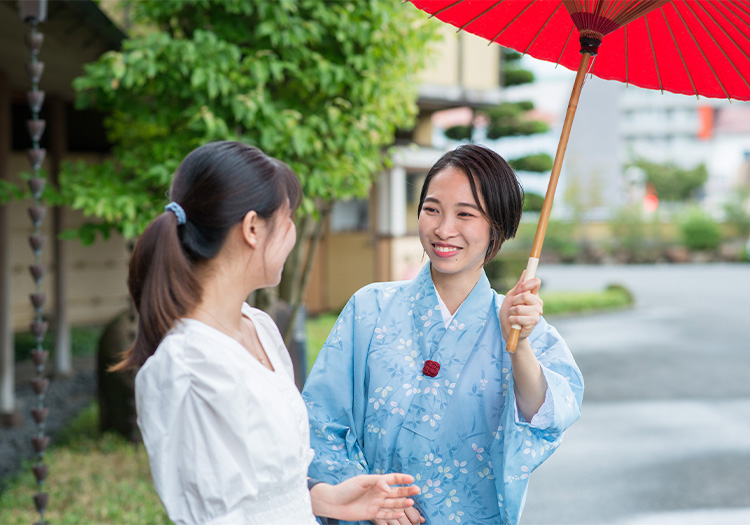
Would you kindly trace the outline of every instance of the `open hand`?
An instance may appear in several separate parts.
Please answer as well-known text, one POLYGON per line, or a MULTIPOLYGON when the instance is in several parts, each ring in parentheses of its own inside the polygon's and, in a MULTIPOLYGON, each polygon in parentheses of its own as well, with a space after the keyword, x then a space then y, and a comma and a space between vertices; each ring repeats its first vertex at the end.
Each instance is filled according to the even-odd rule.
POLYGON ((406 515, 404 511, 413 506, 414 502, 409 497, 419 493, 419 488, 410 484, 414 481, 413 477, 406 474, 393 473, 382 475, 362 475, 354 477, 336 485, 330 485, 323 483, 314 486, 311 492, 314 514, 321 516, 325 516, 347 521, 370 520, 398 520, 406 515), (391 486, 393 485, 410 485, 408 486, 391 486))

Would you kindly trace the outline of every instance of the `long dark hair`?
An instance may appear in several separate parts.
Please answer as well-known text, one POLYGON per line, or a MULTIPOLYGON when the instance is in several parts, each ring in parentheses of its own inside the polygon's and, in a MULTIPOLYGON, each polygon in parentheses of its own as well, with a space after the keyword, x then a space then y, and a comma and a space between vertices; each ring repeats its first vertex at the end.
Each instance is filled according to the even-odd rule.
POLYGON ((485 265, 497 254, 504 241, 514 237, 519 225, 523 209, 524 193, 515 173, 508 163, 496 152, 484 146, 473 144, 460 146, 446 153, 435 163, 426 176, 422 189, 417 214, 421 214, 423 204, 432 178, 438 173, 449 166, 459 169, 467 175, 473 196, 482 214, 490 223, 490 241, 484 260, 485 265), (479 198, 480 192, 484 202, 484 208, 479 198))
POLYGON ((185 212, 186 222, 180 225, 175 213, 166 210, 150 224, 137 242, 129 266, 128 287, 139 317, 136 341, 115 368, 120 370, 138 368, 152 355, 169 330, 199 302, 202 293, 201 286, 194 274, 194 268, 218 255, 232 227, 241 222, 249 211, 253 210, 262 218, 268 220, 288 202, 292 211, 299 206, 302 194, 299 179, 287 165, 267 155, 257 148, 235 142, 224 141, 206 144, 189 153, 182 162, 174 176, 170 196, 171 201, 178 203, 185 212))

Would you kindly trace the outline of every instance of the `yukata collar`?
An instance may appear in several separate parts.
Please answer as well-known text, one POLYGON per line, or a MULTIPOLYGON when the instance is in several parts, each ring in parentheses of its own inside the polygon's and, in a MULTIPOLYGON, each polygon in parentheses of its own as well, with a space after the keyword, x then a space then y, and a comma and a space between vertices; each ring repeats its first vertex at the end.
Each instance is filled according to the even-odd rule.
POLYGON ((402 427, 428 439, 435 439, 440 428, 443 415, 451 400, 454 387, 476 344, 490 316, 495 316, 494 293, 484 272, 446 329, 443 321, 428 263, 412 282, 408 291, 412 304, 411 319, 421 359, 418 375, 415 379, 418 384, 439 386, 437 395, 423 393, 421 388, 416 389, 421 393, 413 397, 402 427), (431 363, 440 365, 433 376, 434 368, 431 363))
MULTIPOLYGON (((431 318, 437 313, 438 319, 442 319, 438 297, 431 273, 431 265, 428 261, 409 285, 409 294, 415 303, 414 314, 419 310, 420 316, 425 315, 431 318)), ((451 325, 460 317, 462 319, 475 317, 480 312, 476 311, 477 306, 484 305, 490 298, 494 298, 494 293, 484 270, 482 270, 481 276, 470 293, 457 310, 451 325), (473 310, 468 315, 466 310, 473 310)))

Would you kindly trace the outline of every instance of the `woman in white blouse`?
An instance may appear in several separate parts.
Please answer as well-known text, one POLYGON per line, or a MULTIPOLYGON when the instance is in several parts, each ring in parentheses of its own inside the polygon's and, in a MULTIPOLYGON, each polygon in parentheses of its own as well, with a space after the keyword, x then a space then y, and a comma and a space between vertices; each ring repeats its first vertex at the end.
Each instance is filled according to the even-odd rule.
POLYGON ((184 159, 173 178, 170 204, 148 227, 137 244, 130 265, 128 285, 139 315, 137 339, 118 367, 139 370, 136 377, 136 400, 139 424, 150 462, 155 486, 171 520, 177 523, 288 525, 315 525, 314 514, 346 520, 399 519, 414 502, 408 497, 419 492, 406 474, 361 475, 338 485, 308 483, 307 470, 312 457, 306 408, 293 380, 292 363, 276 326, 268 315, 245 304, 245 298, 256 289, 278 285, 285 260, 297 240, 292 216, 302 197, 298 178, 286 165, 255 148, 235 142, 215 142, 197 148, 184 159))

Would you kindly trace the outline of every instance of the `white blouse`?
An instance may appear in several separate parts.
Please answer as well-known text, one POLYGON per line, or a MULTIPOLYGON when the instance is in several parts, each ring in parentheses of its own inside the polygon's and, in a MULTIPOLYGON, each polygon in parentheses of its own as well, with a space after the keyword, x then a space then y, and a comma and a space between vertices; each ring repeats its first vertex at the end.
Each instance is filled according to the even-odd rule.
POLYGON ((184 318, 164 339, 136 376, 135 386, 138 421, 148 455, 156 490, 171 520, 177 523, 285 525, 316 525, 307 485, 307 472, 313 453, 309 441, 309 427, 306 408, 293 380, 292 363, 276 325, 266 313, 243 304, 242 313, 253 322, 260 341, 275 371, 266 368, 233 338, 197 320, 184 318))

